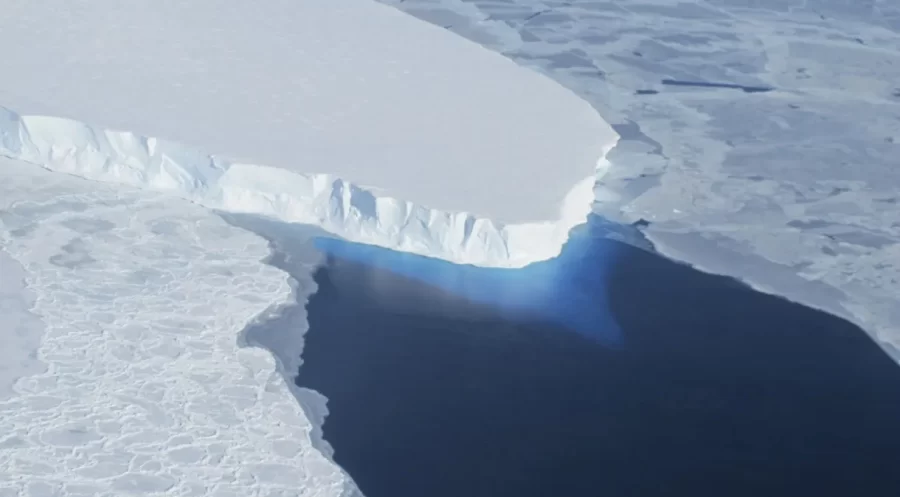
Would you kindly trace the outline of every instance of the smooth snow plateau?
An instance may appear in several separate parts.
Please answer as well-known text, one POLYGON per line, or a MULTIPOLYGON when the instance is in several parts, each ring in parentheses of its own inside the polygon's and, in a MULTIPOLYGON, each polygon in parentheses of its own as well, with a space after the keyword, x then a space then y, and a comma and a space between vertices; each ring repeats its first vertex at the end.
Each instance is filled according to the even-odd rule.
POLYGON ((325 3, 275 0, 259 4, 205 0, 186 2, 138 0, 124 5, 114 0, 58 3, 47 0, 13 0, 0 19, 0 44, 19 47, 4 57, 0 104, 10 109, 2 117, 3 155, 90 178, 162 189, 217 209, 265 214, 292 221, 317 224, 348 239, 478 265, 515 267, 557 255, 571 228, 585 220, 593 199, 592 186, 618 136, 589 104, 556 83, 474 43, 370 0, 336 0, 325 3), (74 121, 38 116, 61 116, 74 121))

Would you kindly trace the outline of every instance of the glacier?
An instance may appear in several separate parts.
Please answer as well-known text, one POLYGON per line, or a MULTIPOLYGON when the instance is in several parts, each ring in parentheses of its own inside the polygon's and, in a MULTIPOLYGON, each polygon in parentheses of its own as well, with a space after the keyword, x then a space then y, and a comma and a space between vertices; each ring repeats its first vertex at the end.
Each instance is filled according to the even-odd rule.
POLYGON ((690 0, 639 0, 572 2, 564 0, 379 0, 384 3, 481 44, 555 80, 589 101, 622 137, 608 157, 611 166, 597 186, 594 212, 615 223, 637 223, 658 253, 708 272, 734 277, 762 291, 829 312, 858 324, 900 362, 900 211, 898 153, 900 138, 900 65, 900 6, 897 2, 690 0))
POLYGON ((211 0, 59 3, 46 0, 11 0, 0 17, 0 43, 11 48, 4 58, 0 88, 0 270, 9 283, 0 289, 4 321, 22 319, 21 339, 3 358, 16 368, 0 371, 0 385, 11 389, 0 405, 0 495, 110 495, 159 493, 224 497, 242 495, 359 497, 353 479, 331 460, 331 449, 321 435, 326 398, 293 386, 304 342, 301 326, 281 357, 245 335, 252 325, 304 300, 316 287, 268 265, 270 247, 262 237, 224 222, 221 212, 253 214, 285 222, 310 224, 348 240, 480 266, 517 267, 556 256, 573 228, 589 216, 597 176, 605 174, 618 134, 587 102, 548 79, 472 42, 369 0, 338 0, 322 3, 275 0, 256 5, 211 0))
POLYGON ((900 224, 896 192, 897 72, 890 60, 900 52, 900 11, 883 2, 854 11, 843 3, 818 0, 787 8, 718 0, 602 2, 451 0, 335 0, 325 3, 274 0, 258 5, 230 2, 10 0, 0 18, 0 41, 5 47, 0 88, 0 208, 0 271, 16 280, 0 290, 4 314, 26 322, 23 341, 9 353, 22 367, 0 374, 0 383, 13 378, 11 398, 0 398, 0 473, 13 475, 0 488, 16 495, 86 495, 158 490, 190 495, 301 495, 304 489, 322 495, 357 495, 351 478, 334 465, 319 434, 324 401, 291 389, 296 368, 240 341, 248 323, 309 292, 263 262, 269 251, 263 238, 223 224, 209 208, 316 225, 346 239, 468 264, 514 268, 556 256, 570 229, 593 211, 623 224, 643 220, 657 251, 856 321, 890 350, 899 346, 900 224), (766 94, 701 86, 704 81, 774 89, 766 94), (86 225, 80 211, 108 229, 86 225), (28 170, 22 160, 56 172, 28 170), (225 414, 204 411, 204 400, 225 414), (130 425, 115 421, 124 412, 130 425))
POLYGON ((592 183, 618 136, 589 104, 555 82, 481 46, 371 0, 338 0, 326 3, 273 0, 261 6, 205 0, 187 3, 138 0, 125 7, 113 0, 61 4, 46 0, 15 0, 5 5, 0 25, 0 44, 21 47, 4 59, 0 103, 5 109, 6 155, 98 179, 163 188, 216 208, 276 215, 290 221, 316 222, 350 239, 480 265, 515 267, 556 255, 569 229, 590 213, 592 183), (166 157, 163 166, 146 163, 156 153, 166 157))
MULTIPOLYGON (((443 211, 385 195, 379 190, 365 189, 328 173, 306 174, 275 167, 235 162, 205 153, 188 146, 155 138, 138 136, 131 132, 99 129, 70 119, 41 116, 21 116, 0 106, 0 155, 88 179, 166 192, 210 208, 228 212, 266 215, 283 221, 315 225, 346 239, 466 264, 501 267, 519 267, 558 255, 572 227, 585 222, 591 206, 596 175, 606 171, 605 152, 612 148, 614 133, 606 135, 609 142, 590 175, 574 184, 558 207, 558 218, 532 222, 501 224, 492 217, 484 217, 464 212, 443 211)), ((459 190, 465 196, 466 187, 459 190)))

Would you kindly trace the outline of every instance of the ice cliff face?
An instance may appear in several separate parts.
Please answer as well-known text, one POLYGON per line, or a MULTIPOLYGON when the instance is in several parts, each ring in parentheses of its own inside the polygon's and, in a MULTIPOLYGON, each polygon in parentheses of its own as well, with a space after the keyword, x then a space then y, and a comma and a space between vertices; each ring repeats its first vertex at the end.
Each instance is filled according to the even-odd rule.
MULTIPOLYGON (((333 234, 350 240, 443 259, 458 263, 497 267, 518 267, 558 255, 571 228, 585 221, 591 207, 596 176, 587 177, 574 186, 561 205, 557 219, 505 225, 464 212, 446 212, 379 194, 328 174, 308 174, 260 165, 235 162, 177 143, 127 132, 102 129, 68 119, 40 116, 22 116, 0 107, 0 155, 33 163, 48 169, 98 181, 121 184, 167 192, 210 208, 231 212, 262 214, 285 221, 318 225, 333 234)), ((614 145, 614 141, 607 145, 597 163, 597 174, 602 176, 608 165, 604 156, 614 145)))

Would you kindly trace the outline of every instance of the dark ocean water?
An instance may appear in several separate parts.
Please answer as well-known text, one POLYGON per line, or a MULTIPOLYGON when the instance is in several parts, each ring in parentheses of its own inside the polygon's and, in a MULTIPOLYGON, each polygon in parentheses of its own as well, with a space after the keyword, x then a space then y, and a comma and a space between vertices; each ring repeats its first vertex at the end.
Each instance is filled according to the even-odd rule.
POLYGON ((352 475, 367 497, 651 497, 900 496, 900 368, 858 328, 836 317, 754 291, 730 279, 708 275, 632 247, 600 238, 588 228, 574 238, 559 260, 519 272, 476 269, 323 238, 316 245, 328 254, 328 263, 314 274, 319 287, 307 306, 309 325, 297 384, 319 391, 329 399, 324 437, 335 449, 335 460, 352 475))

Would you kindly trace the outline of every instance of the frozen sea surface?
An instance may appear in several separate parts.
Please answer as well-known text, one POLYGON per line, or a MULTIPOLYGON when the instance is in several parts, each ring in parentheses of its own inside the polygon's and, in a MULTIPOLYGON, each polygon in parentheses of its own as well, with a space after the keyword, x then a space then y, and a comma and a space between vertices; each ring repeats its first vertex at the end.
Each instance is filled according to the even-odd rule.
MULTIPOLYGON (((17 379, 42 371, 43 366, 36 356, 43 329, 40 319, 33 315, 29 310, 33 303, 33 296, 25 287, 25 273, 19 263, 3 251, 2 237, 0 240, 0 318, 2 322, 0 328, 3 344, 3 351, 0 355, 0 400, 12 395, 12 387, 17 379)), ((4 209, 0 204, 0 226, 3 225, 4 209)))
POLYGON ((150 192, 95 183, 0 158, 0 332, 3 336, 0 382, 0 494, 28 497, 65 496, 177 495, 184 496, 351 496, 357 491, 347 476, 319 450, 313 427, 273 357, 261 349, 244 347, 241 332, 250 323, 293 298, 286 274, 263 263, 270 251, 264 239, 228 225, 215 213, 185 201, 150 192))
MULTIPOLYGON (((5 60, 0 102, 24 113, 69 116, 100 127, 30 116, 25 128, 4 119, 0 145, 9 156, 27 139, 48 138, 27 151, 35 162, 97 179, 174 191, 187 199, 215 198, 206 206, 285 214, 372 238, 385 221, 411 231, 385 245, 425 253, 480 243, 500 251, 474 258, 488 264, 508 260, 510 242, 544 239, 484 229, 494 217, 504 221, 547 219, 615 140, 603 120, 569 93, 482 50, 370 3, 345 1, 296 20, 297 2, 272 2, 264 9, 221 8, 221 3, 138 2, 124 6, 105 0, 71 4, 19 0, 5 6, 0 39, 17 48, 5 60), (358 189, 327 174, 304 176, 298 184, 239 163, 221 191, 222 161, 148 136, 171 137, 232 158, 255 159, 294 172, 342 173, 370 189, 358 189), (449 217, 403 203, 423 199, 461 215, 449 217), (284 62, 283 54, 310 55, 306 73, 284 62), (312 120, 301 103, 322 102, 321 89, 334 90, 312 120), (307 43, 334 48, 330 58, 302 52, 307 43), (444 116, 456 118, 453 137, 440 133, 444 116), (545 167, 565 156, 566 175, 545 167), (430 37, 436 44, 410 43, 409 33, 430 37), (426 178, 415 174, 423 164, 438 164, 426 178), (507 173, 484 179, 499 164, 507 173), (515 93, 528 80, 535 92, 515 93), (345 30, 366 36, 342 39, 345 30), (399 56, 385 61, 386 47, 399 56), (107 126, 136 133, 109 133, 107 126), (359 75, 360 62, 373 71, 359 75)), ((898 342, 898 167, 898 7, 881 3, 807 2, 797 5, 721 2, 531 2, 406 0, 396 5, 549 75, 588 100, 623 138, 598 189, 595 211, 613 220, 640 223, 660 251, 704 268, 741 277, 757 286, 854 319, 889 347, 898 342)), ((17 334, 0 379, 12 392, 0 398, 0 469, 0 495, 110 495, 161 492, 190 495, 301 495, 354 493, 348 477, 327 459, 331 449, 320 439, 321 398, 288 385, 277 362, 260 350, 240 348, 240 332, 251 320, 313 290, 314 282, 298 277, 292 290, 283 274, 260 263, 269 252, 261 238, 234 229, 190 202, 51 175, 3 159, 0 174, 15 173, 0 186, 0 271, 0 306, 17 334)), ((879 389, 894 377, 881 372, 870 379, 845 356, 830 356, 823 374, 860 395, 873 393, 851 383, 861 377, 879 389)), ((847 420, 877 412, 870 400, 841 403, 847 420)), ((276 337, 259 337, 259 344, 301 353, 303 341, 276 337)), ((868 434, 840 442, 890 444, 892 439, 868 434)), ((761 362, 771 350, 740 349, 741 358, 761 362)), ((887 457, 868 466, 872 474, 885 468, 887 457)))
POLYGON ((595 211, 608 218, 624 222, 647 221, 646 234, 661 252, 714 272, 738 277, 759 288, 850 318, 889 348, 900 346, 900 196, 900 63, 900 2, 697 0, 550 1, 540 0, 382 0, 388 4, 478 42, 524 65, 543 72, 587 99, 616 130, 622 139, 611 155, 611 171, 598 184, 595 211))

